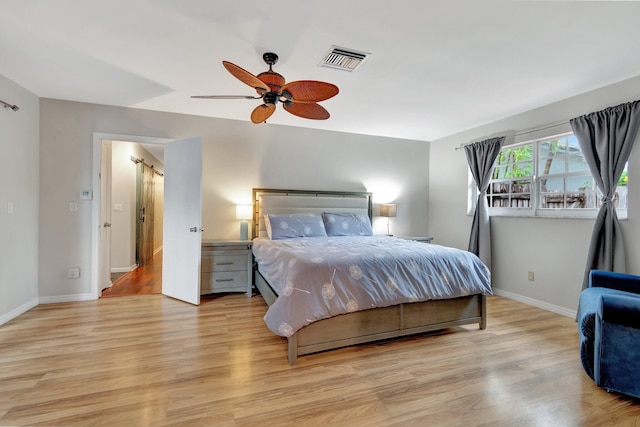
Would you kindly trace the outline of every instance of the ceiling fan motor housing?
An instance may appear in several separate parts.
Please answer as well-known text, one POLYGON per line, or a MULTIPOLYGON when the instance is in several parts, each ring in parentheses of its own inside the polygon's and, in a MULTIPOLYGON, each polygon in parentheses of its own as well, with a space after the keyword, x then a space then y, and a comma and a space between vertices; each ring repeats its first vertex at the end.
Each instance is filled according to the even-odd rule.
POLYGON ((281 74, 277 73, 272 70, 272 66, 278 61, 278 55, 272 52, 267 52, 263 54, 263 59, 265 63, 269 65, 269 70, 259 74, 256 77, 269 86, 272 92, 277 92, 279 95, 281 87, 285 84, 285 79, 281 74))
POLYGON ((267 85, 268 85, 272 92, 280 93, 281 88, 285 83, 284 77, 280 74, 270 70, 260 73, 256 77, 267 85))

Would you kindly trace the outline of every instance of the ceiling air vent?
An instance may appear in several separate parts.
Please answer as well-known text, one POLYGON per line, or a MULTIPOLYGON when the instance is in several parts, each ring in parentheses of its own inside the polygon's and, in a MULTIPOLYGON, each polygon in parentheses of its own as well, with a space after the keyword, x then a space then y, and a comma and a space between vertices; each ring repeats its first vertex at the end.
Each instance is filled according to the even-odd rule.
POLYGON ((365 59, 370 53, 358 51, 351 49, 349 49, 333 46, 326 55, 320 65, 323 67, 327 67, 350 72, 356 69, 365 59))

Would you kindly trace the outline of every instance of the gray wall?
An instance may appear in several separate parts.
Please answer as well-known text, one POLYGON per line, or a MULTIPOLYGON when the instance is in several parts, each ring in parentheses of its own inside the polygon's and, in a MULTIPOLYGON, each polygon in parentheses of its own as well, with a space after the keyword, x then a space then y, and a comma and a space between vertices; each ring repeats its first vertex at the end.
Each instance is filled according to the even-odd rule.
MULTIPOLYGON (((491 221, 492 247, 492 283, 498 293, 571 316, 576 309, 586 261, 586 256, 594 221, 590 219, 572 219, 493 217, 491 221), (535 282, 527 281, 527 271, 535 272, 535 282)), ((454 150, 458 145, 498 135, 524 131, 562 122, 567 124, 553 128, 518 136, 515 142, 519 142, 570 131, 569 119, 614 105, 640 99, 640 76, 629 80, 454 135, 431 143, 429 173, 430 177, 429 228, 436 240, 450 246, 467 248, 472 217, 467 214, 467 164, 464 150, 454 150)), ((637 212, 640 207, 640 147, 635 146, 629 161, 629 219, 622 223, 627 254, 628 271, 640 275, 640 242, 636 237, 640 231, 637 212)))
POLYGON ((0 107, 0 325, 36 305, 38 301, 38 240, 39 136, 39 98, 0 75, 0 99, 11 104, 17 104, 20 109, 16 112, 0 107), (8 213, 8 203, 13 203, 13 213, 8 213))
MULTIPOLYGON (((252 188, 261 187, 330 190, 373 191, 375 203, 394 202, 398 203, 398 216, 392 219, 392 230, 397 234, 425 235, 428 231, 427 222, 429 143, 271 125, 256 125, 246 122, 218 119, 47 99, 41 99, 40 134, 41 165, 39 170, 43 176, 40 192, 40 299, 46 301, 85 299, 91 294, 91 201, 79 201, 78 213, 69 213, 68 201, 77 200, 80 190, 92 187, 93 132, 178 139, 198 136, 203 138, 203 239, 239 237, 239 223, 235 218, 235 204, 250 202, 252 188), (82 271, 80 279, 67 279, 67 268, 78 266, 82 271)), ((374 231, 386 234, 386 220, 374 217, 374 231)))

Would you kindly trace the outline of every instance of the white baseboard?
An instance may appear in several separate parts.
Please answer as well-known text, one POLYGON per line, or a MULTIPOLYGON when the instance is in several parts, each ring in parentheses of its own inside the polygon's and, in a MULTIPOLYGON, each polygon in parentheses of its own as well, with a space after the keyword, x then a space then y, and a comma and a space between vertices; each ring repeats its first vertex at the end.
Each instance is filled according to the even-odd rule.
POLYGON ((96 300, 90 292, 86 294, 77 294, 54 296, 44 297, 40 297, 38 301, 40 305, 41 304, 57 303, 66 302, 84 301, 91 300, 96 300))
POLYGON ((1 316, 0 317, 0 325, 4 324, 13 319, 33 308, 38 305, 38 299, 36 298, 20 306, 1 316))
POLYGON ((138 265, 134 264, 132 266, 128 267, 113 267, 110 269, 110 273, 125 273, 130 272, 136 269, 138 265))
POLYGON ((572 310, 552 304, 541 301, 510 292, 499 289, 494 288, 493 290, 494 294, 500 296, 520 302, 529 305, 549 311, 568 317, 576 319, 577 314, 577 310, 572 310))

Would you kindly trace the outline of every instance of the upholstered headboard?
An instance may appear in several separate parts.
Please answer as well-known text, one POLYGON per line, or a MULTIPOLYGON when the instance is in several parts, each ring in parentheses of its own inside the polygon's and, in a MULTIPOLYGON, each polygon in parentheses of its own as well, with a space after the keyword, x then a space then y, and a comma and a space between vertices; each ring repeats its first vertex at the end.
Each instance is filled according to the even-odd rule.
POLYGON ((367 214, 372 219, 372 193, 364 192, 324 191, 302 190, 260 189, 253 188, 253 237, 263 237, 267 235, 264 223, 264 214, 315 213, 320 214, 324 212, 367 214))

